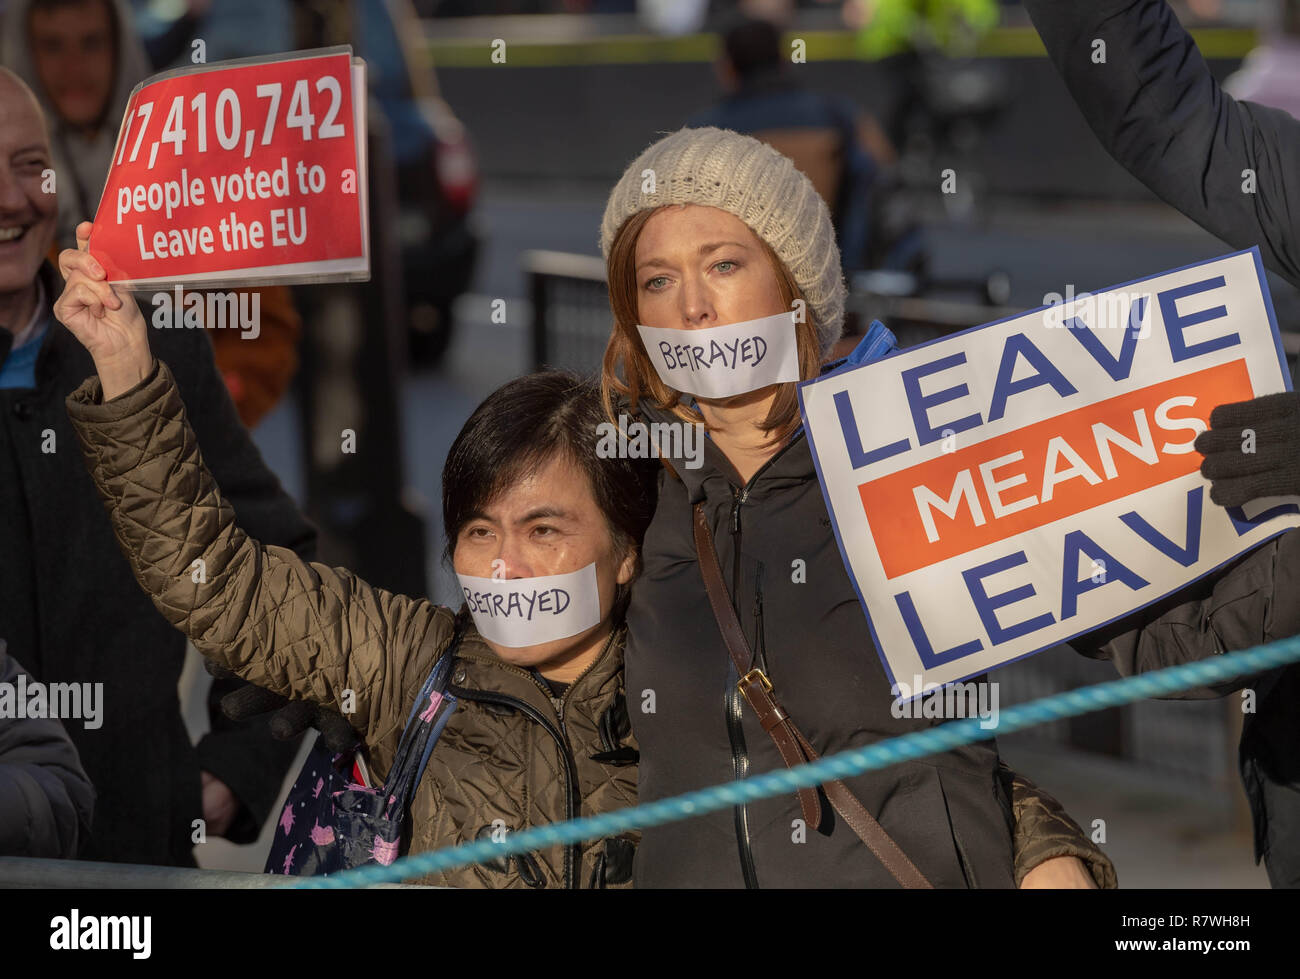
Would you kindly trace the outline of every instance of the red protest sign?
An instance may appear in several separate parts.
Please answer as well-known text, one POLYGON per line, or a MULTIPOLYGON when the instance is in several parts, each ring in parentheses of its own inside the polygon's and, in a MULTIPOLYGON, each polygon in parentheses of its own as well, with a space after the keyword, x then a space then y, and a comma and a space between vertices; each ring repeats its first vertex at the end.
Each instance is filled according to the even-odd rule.
POLYGON ((113 281, 139 287, 183 281, 208 284, 366 279, 369 273, 365 177, 364 66, 346 47, 259 60, 207 65, 162 75, 137 87, 129 101, 117 141, 113 163, 94 220, 89 250, 113 281))

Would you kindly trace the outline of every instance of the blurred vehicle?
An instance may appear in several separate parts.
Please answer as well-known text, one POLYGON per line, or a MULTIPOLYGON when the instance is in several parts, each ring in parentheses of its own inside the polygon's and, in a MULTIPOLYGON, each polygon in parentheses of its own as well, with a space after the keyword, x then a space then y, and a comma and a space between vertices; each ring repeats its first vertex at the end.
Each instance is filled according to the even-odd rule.
MULTIPOLYGON (((345 6, 353 18, 350 33, 354 53, 366 60, 370 102, 379 106, 389 125, 399 209, 396 231, 400 246, 411 361, 424 367, 437 364, 452 338, 452 304, 470 286, 480 242, 470 215, 478 188, 478 168, 466 129, 439 94, 431 59, 422 44, 424 31, 409 0, 353 0, 345 6)), ((208 62, 281 53, 301 48, 294 18, 311 14, 310 5, 287 0, 223 0, 210 6, 195 30, 204 43, 208 62)), ((166 31, 182 13, 168 0, 133 0, 141 32, 148 38, 166 31)), ((189 45, 176 65, 189 64, 189 45)))

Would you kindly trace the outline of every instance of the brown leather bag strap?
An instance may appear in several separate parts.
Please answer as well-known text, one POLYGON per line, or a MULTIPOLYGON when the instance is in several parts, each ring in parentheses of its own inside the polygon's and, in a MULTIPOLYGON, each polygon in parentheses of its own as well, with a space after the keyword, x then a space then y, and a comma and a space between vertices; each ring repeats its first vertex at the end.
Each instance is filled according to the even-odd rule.
MULTIPOLYGON (((899 883, 904 888, 933 888, 931 884, 842 781, 838 779, 823 783, 823 788, 834 809, 899 883)), ((820 756, 796 727, 794 732, 810 761, 816 761, 820 756)))
MULTIPOLYGON (((760 669, 751 669, 753 656, 731 602, 717 558, 712 536, 702 506, 695 504, 693 511, 694 541, 707 596, 726 646, 740 678, 738 686, 763 727, 771 737, 788 768, 820 757, 776 699, 771 682, 760 669)), ((828 800, 844 821, 880 861, 900 885, 906 888, 932 888, 931 884, 842 781, 838 779, 821 784, 828 800)), ((821 824, 821 802, 812 788, 803 788, 798 793, 805 823, 814 829, 821 824)))
MULTIPOLYGON (((707 522, 701 507, 697 504, 694 509, 694 537, 707 596, 739 679, 738 687, 755 712, 762 727, 771 737, 788 768, 806 761, 788 716, 772 698, 770 684, 760 670, 751 669, 752 655, 726 589, 707 522)), ((813 788, 806 787, 797 791, 805 824, 814 829, 822 823, 821 801, 813 788)))

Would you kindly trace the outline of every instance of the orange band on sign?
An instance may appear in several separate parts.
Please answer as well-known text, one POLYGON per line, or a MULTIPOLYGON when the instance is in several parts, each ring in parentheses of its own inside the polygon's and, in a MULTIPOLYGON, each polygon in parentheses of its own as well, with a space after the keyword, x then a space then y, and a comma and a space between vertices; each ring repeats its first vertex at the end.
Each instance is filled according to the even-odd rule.
POLYGON ((1165 448, 1189 445, 1195 433, 1184 424, 1194 418, 1207 425, 1213 407, 1254 397, 1245 361, 1237 360, 1111 398, 1004 434, 860 485, 859 494, 888 579, 905 574, 1197 471, 1203 457, 1192 449, 1175 454, 1165 448))

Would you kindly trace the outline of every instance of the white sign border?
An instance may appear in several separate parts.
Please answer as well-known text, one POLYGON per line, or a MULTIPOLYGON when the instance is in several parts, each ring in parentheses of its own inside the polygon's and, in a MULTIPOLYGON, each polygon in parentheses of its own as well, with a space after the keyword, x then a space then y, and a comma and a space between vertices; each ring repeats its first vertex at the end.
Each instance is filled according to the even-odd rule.
MULTIPOLYGON (((815 378, 799 383, 797 390, 803 432, 808 441, 820 488, 843 565, 869 629, 875 650, 893 690, 902 692, 882 646, 859 582, 845 548, 841 531, 826 484, 815 440, 807 423, 805 389, 855 370, 873 365, 895 353, 917 351, 1049 309, 1051 305, 1045 304, 1021 312, 905 348, 896 348, 883 357, 858 364, 848 362, 815 378)), ((1149 607, 1219 571, 1232 562, 1293 528, 1283 527, 1193 578, 1135 608, 1128 609, 1101 623, 1092 625, 992 667, 981 669, 926 689, 913 691, 899 698, 901 702, 910 702, 935 689, 940 689, 975 678, 1070 642, 1080 636, 1102 630, 1113 623, 1149 607)), ((1099 295, 1247 254, 1251 255, 1268 318, 1286 392, 1294 391, 1292 378, 1286 359, 1259 248, 1254 246, 1094 290, 1091 295, 1099 295)))

